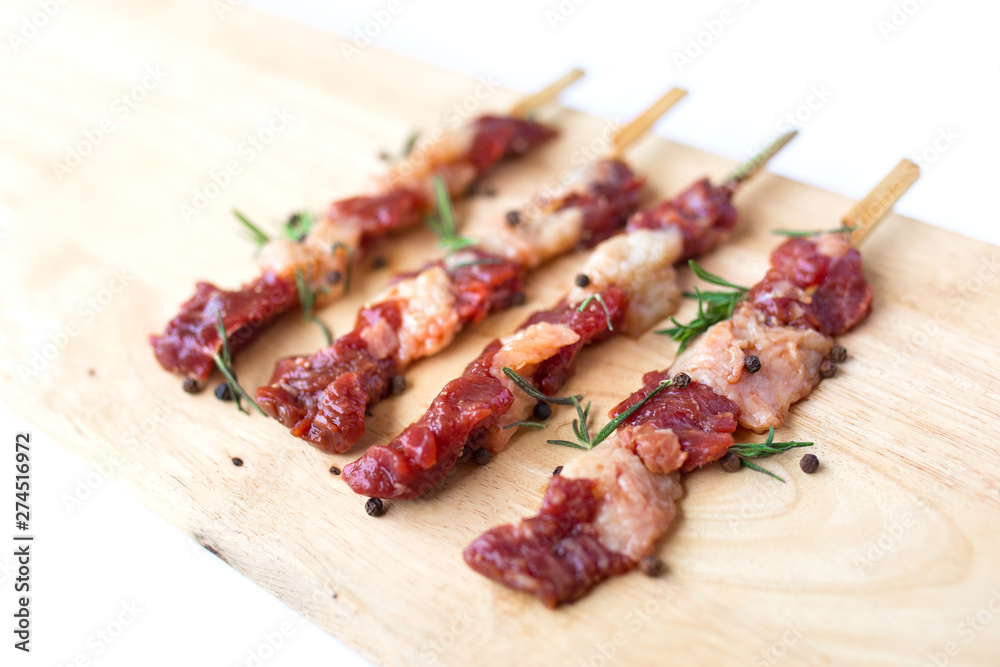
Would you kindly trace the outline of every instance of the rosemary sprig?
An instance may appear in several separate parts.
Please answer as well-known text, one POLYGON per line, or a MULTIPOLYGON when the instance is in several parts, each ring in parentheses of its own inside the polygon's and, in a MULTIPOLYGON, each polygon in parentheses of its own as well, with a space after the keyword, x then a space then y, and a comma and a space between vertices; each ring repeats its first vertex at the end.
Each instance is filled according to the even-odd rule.
POLYGON ((223 344, 221 357, 217 352, 213 353, 213 358, 218 369, 224 377, 238 409, 245 414, 250 414, 242 405, 241 398, 245 398, 262 415, 266 417, 267 415, 251 396, 239 385, 232 365, 231 352, 221 313, 217 313, 216 329, 223 344))
POLYGON ((539 422, 527 420, 519 420, 519 421, 512 423, 502 427, 502 430, 511 429, 509 428, 526 427, 538 429, 542 429, 545 428, 545 424, 539 422))
POLYGON ((405 141, 400 155, 402 159, 408 158, 411 154, 418 140, 420 133, 418 130, 413 130, 407 137, 405 141))
POLYGON ((583 398, 583 395, 578 395, 563 397, 558 397, 548 396, 539 391, 524 378, 511 368, 506 366, 501 369, 507 377, 517 386, 529 396, 536 400, 552 404, 561 405, 573 405, 578 404, 579 400, 583 398))
POLYGON ((773 443, 774 435, 774 428, 770 427, 764 443, 738 443, 729 447, 727 451, 736 454, 740 459, 743 465, 753 470, 767 474, 782 482, 786 481, 776 474, 747 460, 751 458, 760 458, 788 451, 793 448, 813 446, 814 442, 789 441, 773 443))
POLYGON ((808 238, 825 234, 840 233, 850 233, 857 230, 859 226, 844 225, 838 228, 826 230, 806 231, 782 230, 772 230, 771 234, 793 238, 808 238))
POLYGON ((685 297, 698 299, 698 314, 688 324, 682 324, 673 317, 670 318, 675 326, 670 328, 656 331, 655 333, 669 335, 674 340, 680 343, 679 352, 684 350, 689 342, 715 324, 731 317, 737 304, 747 295, 748 288, 736 285, 702 268, 693 260, 689 260, 689 265, 697 277, 711 284, 727 288, 733 291, 703 291, 695 287, 693 293, 685 293, 685 297))
POLYGON ((689 260, 689 265, 694 274, 702 280, 711 284, 743 292, 747 292, 748 288, 736 285, 724 279, 719 276, 708 271, 699 265, 693 260, 689 260))
POLYGON ((436 216, 430 216, 427 220, 427 225, 439 238, 439 246, 450 255, 460 250, 477 244, 476 239, 458 235, 455 220, 453 205, 444 180, 439 176, 435 176, 433 180, 436 202, 436 216))
POLYGON ((309 233, 316 221, 316 215, 309 211, 303 211, 292 214, 284 224, 282 229, 284 237, 300 243, 309 233))
POLYGON ((234 216, 243 224, 250 234, 251 240, 259 246, 263 245, 270 241, 270 236, 259 227, 252 222, 238 210, 233 209, 234 216))
POLYGON ((524 378, 509 367, 503 367, 503 373, 523 391, 531 397, 541 401, 564 405, 573 405, 577 411, 577 418, 572 422, 572 426, 576 441, 564 440, 547 440, 548 443, 581 449, 586 451, 592 449, 606 439, 626 420, 647 402, 662 391, 673 384, 672 378, 665 380, 647 394, 641 401, 610 421, 594 436, 590 435, 588 425, 591 402, 587 403, 586 408, 581 405, 582 395, 574 395, 566 397, 551 397, 541 393, 524 378))
MULTIPOLYGON (((307 211, 303 211, 292 214, 282 226, 282 236, 293 241, 301 242, 308 234, 317 219, 314 213, 307 211)), ((272 236, 250 220, 238 210, 233 209, 233 214, 244 226, 248 231, 253 242, 260 246, 268 243, 272 236)))
MULTIPOLYGON (((564 405, 571 405, 575 407, 579 418, 573 421, 573 430, 580 443, 590 443, 590 436, 586 426, 591 405, 588 401, 586 408, 581 405, 582 395, 573 395, 565 397, 559 397, 547 396, 537 389, 510 367, 503 367, 502 370, 506 376, 531 398, 551 404, 564 405)), ((559 444, 588 450, 592 445, 585 445, 563 440, 549 440, 548 443, 559 444)))
POLYGON ((578 308, 578 312, 583 313, 591 302, 595 300, 598 302, 605 312, 607 323, 607 328, 610 332, 614 330, 611 318, 611 314, 607 305, 600 293, 594 293, 587 297, 578 308))
POLYGON ((295 273, 297 290, 302 312, 303 318, 316 324, 320 328, 325 340, 327 346, 332 345, 332 334, 328 326, 322 320, 315 316, 314 309, 316 294, 311 285, 311 281, 308 277, 304 277, 301 268, 297 268, 295 273))

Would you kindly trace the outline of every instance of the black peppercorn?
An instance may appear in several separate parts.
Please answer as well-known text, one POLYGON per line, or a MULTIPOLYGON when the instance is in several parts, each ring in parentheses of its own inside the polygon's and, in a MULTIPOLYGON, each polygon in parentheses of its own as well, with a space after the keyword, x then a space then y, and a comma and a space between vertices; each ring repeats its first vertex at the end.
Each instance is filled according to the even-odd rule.
POLYGON ((369 516, 377 517, 383 514, 384 510, 383 501, 379 498, 373 498, 375 497, 367 499, 365 506, 365 510, 369 516))
POLYGON ((563 466, 561 465, 555 468, 553 472, 553 476, 559 476, 563 470, 563 466))
POLYGON ((192 378, 185 378, 182 385, 182 389, 187 393, 192 394, 196 394, 201 390, 201 386, 198 381, 192 378))
POLYGON ((459 460, 463 462, 468 462, 472 458, 473 454, 472 455, 473 450, 468 446, 465 446, 464 445, 459 457, 459 460))
POLYGON ((406 378, 402 375, 396 375, 392 377, 390 384, 390 390, 393 395, 399 395, 405 392, 407 385, 406 378))
POLYGON ((674 375, 672 381, 672 385, 680 389, 686 388, 690 384, 691 380, 690 376, 685 373, 681 372, 674 375))
POLYGON ((329 470, 330 473, 335 476, 339 476, 341 474, 341 470, 337 467, 335 466, 331 466, 329 470))
POLYGON ((385 268, 389 264, 385 257, 381 256, 375 256, 372 261, 372 268, 376 270, 380 270, 385 268))
POLYGON ((829 356, 829 360, 835 363, 841 363, 845 361, 847 357, 847 350, 843 347, 839 345, 832 346, 829 356))
POLYGON ((215 387, 214 393, 217 399, 224 401, 231 401, 233 397, 227 382, 224 382, 215 387))
POLYGON ((328 272, 326 276, 326 280, 328 284, 333 285, 339 284, 343 278, 343 273, 339 270, 333 270, 328 272))
POLYGON ((524 292, 516 292, 511 297, 511 304, 514 306, 520 306, 526 304, 526 296, 524 292))
POLYGON ((384 161, 388 161, 392 158, 389 152, 385 150, 383 150, 378 153, 378 158, 384 161))
POLYGON ((544 421, 551 417, 552 410, 549 404, 545 402, 537 402, 533 409, 533 414, 534 418, 540 421, 544 421))
POLYGON ((481 447, 475 450, 473 454, 473 459, 477 465, 486 465, 491 461, 492 455, 491 450, 481 447))
POLYGON ((742 462, 739 456, 732 452, 728 452, 720 459, 720 464, 723 471, 731 473, 739 471, 742 466, 742 462))
POLYGON ((812 474, 819 468, 819 458, 813 454, 805 454, 800 461, 800 467, 805 474, 812 474))
POLYGON ((638 569, 645 575, 649 577, 657 577, 662 573, 664 568, 662 560, 655 556, 650 555, 641 559, 638 565, 638 569))
POLYGON ((591 281, 589 276, 583 273, 576 275, 575 280, 575 285, 581 288, 585 288, 590 285, 591 281))
POLYGON ((484 186, 481 190, 482 194, 488 197, 492 197, 496 195, 496 189, 492 186, 484 186))
POLYGON ((506 221, 509 226, 517 226, 520 222, 520 212, 516 210, 512 210, 507 212, 506 217, 506 221))
POLYGON ((829 360, 824 360, 820 366, 819 373, 822 378, 831 378, 836 375, 838 368, 836 364, 829 360))
POLYGON ((241 467, 244 463, 242 459, 238 457, 233 457, 232 460, 233 465, 237 467, 241 467))
POLYGON ((744 362, 744 366, 748 373, 754 374, 760 371, 762 365, 760 359, 755 355, 746 355, 744 362))

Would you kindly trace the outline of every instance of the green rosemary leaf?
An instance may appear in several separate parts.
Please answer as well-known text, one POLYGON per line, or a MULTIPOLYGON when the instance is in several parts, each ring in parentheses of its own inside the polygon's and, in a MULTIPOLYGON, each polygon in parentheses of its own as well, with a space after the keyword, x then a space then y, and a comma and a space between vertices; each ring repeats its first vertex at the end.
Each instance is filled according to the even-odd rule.
POLYGON ((749 460, 741 456, 740 458, 743 465, 752 470, 766 474, 784 483, 786 481, 776 474, 762 467, 757 465, 749 460))
POLYGON ((292 214, 284 224, 282 229, 284 237, 297 242, 300 242, 308 235, 316 221, 316 217, 311 211, 303 211, 292 214))
POLYGON ((844 225, 838 228, 827 230, 805 231, 781 230, 772 230, 771 234, 793 238, 807 238, 820 235, 836 233, 848 233, 858 230, 857 226, 844 225))
POLYGON ((570 447, 586 451, 590 449, 590 447, 579 444, 581 443, 565 440, 546 440, 547 443, 552 444, 570 447))
POLYGON ((250 414, 242 405, 241 397, 246 399, 262 415, 266 417, 267 415, 251 396, 244 391, 237 381, 235 372, 232 366, 231 352, 221 313, 217 313, 216 329, 223 344, 221 357, 217 352, 213 353, 213 359, 217 368, 224 377, 238 409, 245 414, 250 414))
POLYGON ((453 206, 444 180, 439 176, 435 176, 433 180, 436 203, 436 217, 429 217, 426 224, 439 238, 439 246, 450 255, 460 250, 477 244, 476 239, 458 235, 456 226, 453 206))
POLYGON ((723 287, 725 287, 745 293, 748 291, 748 288, 736 285, 726 280, 715 274, 710 273, 698 264, 693 259, 688 262, 690 267, 696 276, 706 282, 723 287))
POLYGON ((420 133, 418 130, 414 130, 407 136, 400 154, 402 159, 408 158, 411 154, 418 140, 420 133))
POLYGON ((765 440, 763 443, 738 443, 731 446, 728 451, 732 451, 742 458, 755 458, 764 457, 785 452, 794 448, 813 446, 813 442, 790 441, 773 443, 774 433, 774 428, 771 427, 765 440))
POLYGON ((607 438, 626 420, 650 400, 665 389, 673 384, 673 380, 669 379, 660 383, 657 387, 652 390, 640 401, 625 411, 609 422, 601 429, 593 440, 591 445, 595 446, 607 438))
POLYGON ((260 247, 270 241, 270 236, 259 227, 252 222, 236 209, 233 209, 233 214, 246 228, 249 232, 252 240, 260 247))
POLYGON ((738 304, 746 295, 748 288, 736 285, 720 277, 705 270, 692 260, 689 260, 689 265, 696 276, 711 284, 729 288, 734 291, 725 292, 719 291, 702 291, 695 286, 693 293, 685 293, 686 297, 698 299, 698 313, 688 324, 682 324, 672 317, 670 319, 675 326, 670 328, 659 330, 654 333, 668 335, 680 344, 678 352, 683 352, 689 342, 717 323, 730 318, 738 304))
POLYGON ((541 429, 545 428, 545 424, 539 422, 527 420, 521 420, 502 427, 502 430, 513 428, 522 427, 527 427, 537 429, 541 429))
POLYGON ((325 340, 327 346, 332 345, 332 333, 326 323, 314 315, 315 293, 309 279, 304 277, 301 269, 296 268, 296 285, 299 299, 302 310, 303 318, 316 324, 320 328, 325 340))
POLYGON ((596 300, 604 310, 606 317, 608 331, 614 331, 609 309, 601 294, 595 293, 586 298, 577 309, 578 311, 582 313, 592 301, 596 300))
POLYGON ((539 391, 524 378, 511 368, 506 366, 501 369, 507 377, 529 396, 537 400, 552 404, 563 405, 578 405, 579 396, 561 397, 554 397, 545 395, 539 391))

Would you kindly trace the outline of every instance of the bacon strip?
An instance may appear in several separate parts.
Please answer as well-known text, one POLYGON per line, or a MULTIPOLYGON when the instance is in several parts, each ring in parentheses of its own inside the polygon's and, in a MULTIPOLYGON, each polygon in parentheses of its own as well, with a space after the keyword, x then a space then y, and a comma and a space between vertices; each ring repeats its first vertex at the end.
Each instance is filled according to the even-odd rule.
POLYGON ((772 252, 772 267, 730 320, 714 325, 666 371, 647 373, 642 387, 610 412, 613 418, 640 402, 662 381, 684 371, 693 379, 686 388, 669 387, 646 402, 624 422, 614 436, 564 467, 561 477, 552 477, 539 514, 517 524, 495 527, 474 540, 464 551, 465 561, 476 571, 511 588, 533 594, 550 607, 578 599, 600 581, 632 569, 644 557, 649 555, 672 521, 680 491, 678 472, 686 472, 721 458, 732 444, 736 424, 759 430, 782 423, 790 405, 807 394, 819 381, 818 366, 832 343, 830 336, 853 328, 870 312, 871 290, 861 271, 860 256, 841 234, 789 240, 772 252), (578 553, 562 545, 582 535, 591 541, 587 553, 595 554, 582 569, 578 553), (762 361, 762 369, 753 375, 743 370, 744 354, 755 353, 762 361), (568 495, 566 488, 591 490, 568 495))
POLYGON ((257 390, 257 402, 269 414, 291 429, 291 433, 328 452, 345 452, 364 434, 365 410, 388 394, 392 376, 403 372, 412 362, 442 350, 466 327, 483 319, 487 314, 509 307, 523 290, 523 280, 529 268, 578 247, 587 247, 622 227, 638 204, 643 181, 622 161, 610 160, 593 164, 582 187, 554 201, 534 215, 522 214, 513 226, 504 220, 497 221, 495 233, 485 234, 479 248, 458 253, 398 279, 361 312, 354 331, 313 355, 286 358, 278 363, 268 385, 257 390))
POLYGON ((422 495, 441 482, 454 466, 464 447, 485 447, 495 453, 503 450, 516 429, 503 427, 529 417, 534 403, 512 385, 500 369, 509 365, 543 393, 552 395, 573 375, 575 358, 583 347, 609 338, 608 319, 616 332, 620 330, 636 334, 675 309, 680 295, 675 283, 673 265, 689 253, 721 241, 732 227, 737 216, 730 202, 734 189, 730 184, 716 187, 701 179, 669 203, 633 215, 628 222, 629 233, 605 241, 594 252, 583 271, 590 279, 588 286, 575 288, 554 308, 536 313, 510 338, 492 342, 458 379, 452 380, 433 401, 427 412, 386 446, 372 446, 364 456, 344 468, 344 478, 354 492, 375 497, 409 499, 422 495), (567 327, 578 337, 568 344, 550 336, 536 338, 534 347, 526 352, 520 342, 537 325, 544 322, 567 327), (608 311, 594 298, 582 314, 577 312, 578 306, 594 295, 600 295, 608 311), (499 361, 495 355, 506 348, 508 352, 499 361))
POLYGON ((163 369, 199 380, 207 380, 214 367, 213 354, 220 352, 222 344, 215 327, 221 313, 228 338, 242 336, 242 343, 233 347, 233 354, 257 337, 283 313, 299 305, 294 281, 297 270, 310 281, 319 298, 327 302, 342 295, 349 258, 347 252, 333 250, 335 244, 352 249, 356 260, 369 252, 385 235, 421 224, 431 207, 433 176, 442 176, 454 198, 465 194, 471 184, 505 158, 520 156, 556 135, 553 129, 535 122, 512 117, 486 115, 473 121, 467 128, 434 144, 430 149, 416 153, 384 177, 375 194, 333 202, 324 218, 317 222, 301 242, 275 238, 263 247, 260 256, 262 276, 231 292, 207 283, 198 283, 195 295, 182 305, 180 312, 169 322, 163 334, 149 337, 156 356, 163 369))

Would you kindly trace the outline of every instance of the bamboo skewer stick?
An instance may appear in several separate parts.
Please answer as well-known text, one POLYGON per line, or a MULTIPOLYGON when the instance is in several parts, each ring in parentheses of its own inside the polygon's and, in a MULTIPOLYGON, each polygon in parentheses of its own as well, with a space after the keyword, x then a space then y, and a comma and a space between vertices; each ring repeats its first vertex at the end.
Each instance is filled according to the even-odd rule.
POLYGON ((686 90, 674 87, 670 90, 632 121, 618 132, 613 141, 613 147, 610 157, 614 158, 619 157, 624 150, 636 140, 646 133, 654 124, 661 117, 687 94, 686 90))
POLYGON ((890 213, 893 206, 919 177, 921 169, 909 159, 903 159, 862 199, 855 204, 842 218, 844 226, 856 228, 850 234, 851 243, 856 246, 890 213))
POLYGON ((510 112, 511 116, 522 118, 532 111, 545 104, 556 99, 562 91, 585 75, 583 68, 575 68, 537 92, 527 96, 513 106, 510 112))

